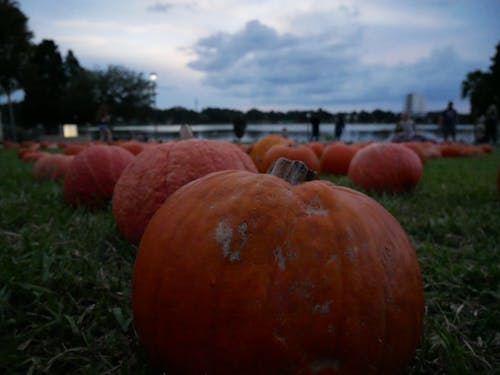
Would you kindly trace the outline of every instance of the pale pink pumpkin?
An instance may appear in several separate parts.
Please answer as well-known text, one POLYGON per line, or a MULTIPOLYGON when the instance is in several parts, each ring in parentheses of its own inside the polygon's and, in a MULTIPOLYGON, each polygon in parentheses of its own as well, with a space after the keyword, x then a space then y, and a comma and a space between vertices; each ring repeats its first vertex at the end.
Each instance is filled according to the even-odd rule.
POLYGON ((63 190, 65 199, 69 204, 96 207, 103 206, 112 196, 115 185, 118 179, 125 168, 135 157, 132 153, 118 146, 97 145, 88 147, 76 155, 69 166, 64 179, 64 186, 63 190))
POLYGON ((113 197, 113 212, 118 227, 123 236, 130 241, 135 242, 141 238, 144 229, 152 216, 165 200, 169 196, 179 188, 189 182, 212 172, 227 170, 244 170, 252 172, 257 172, 256 166, 248 155, 237 146, 229 142, 212 140, 190 139, 166 143, 142 151, 127 168, 117 183, 113 197))
POLYGON ((33 174, 36 179, 48 179, 55 180, 61 178, 63 178, 74 156, 70 155, 54 154, 50 154, 41 158, 36 161, 33 167, 33 174))

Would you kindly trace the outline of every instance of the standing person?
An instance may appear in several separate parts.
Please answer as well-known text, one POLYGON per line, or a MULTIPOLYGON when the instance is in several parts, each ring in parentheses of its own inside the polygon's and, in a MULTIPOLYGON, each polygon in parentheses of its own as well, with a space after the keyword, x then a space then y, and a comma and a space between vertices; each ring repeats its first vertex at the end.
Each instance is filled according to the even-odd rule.
POLYGON ((339 141, 341 137, 343 131, 345 127, 344 115, 341 113, 339 113, 336 118, 335 129, 335 139, 339 141))
POLYGON ((109 125, 110 119, 110 118, 109 114, 105 112, 100 116, 99 121, 100 140, 103 141, 107 142, 108 141, 112 141, 112 133, 109 125))
POLYGON ((313 141, 317 141, 319 140, 320 130, 319 131, 320 125, 320 118, 318 114, 313 114, 310 119, 310 120, 312 127, 312 133, 311 140, 313 141))
POLYGON ((446 109, 442 113, 440 117, 440 125, 443 132, 444 141, 447 142, 449 135, 454 143, 456 139, 456 126, 458 115, 456 111, 453 107, 453 102, 450 101, 446 109))
POLYGON ((493 102, 488 108, 484 116, 485 118, 485 142, 496 144, 497 140, 497 133, 498 115, 498 111, 496 106, 493 102))
POLYGON ((413 140, 416 134, 415 122, 411 119, 408 113, 404 112, 401 114, 401 118, 398 124, 398 129, 401 129, 401 132, 400 137, 401 137, 403 141, 409 141, 413 140))
POLYGON ((282 137, 287 139, 288 137, 289 139, 289 134, 287 128, 285 127, 284 126, 281 130, 281 135, 282 137))

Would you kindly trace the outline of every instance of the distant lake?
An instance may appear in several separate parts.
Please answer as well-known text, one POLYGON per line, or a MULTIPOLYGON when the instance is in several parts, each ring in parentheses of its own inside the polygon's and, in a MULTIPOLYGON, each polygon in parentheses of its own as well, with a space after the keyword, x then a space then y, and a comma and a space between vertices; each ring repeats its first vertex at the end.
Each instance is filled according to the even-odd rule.
MULTIPOLYGON (((287 128, 289 137, 301 142, 309 141, 311 133, 311 125, 306 123, 299 123, 295 124, 248 124, 244 137, 240 140, 245 143, 252 143, 267 134, 280 133, 283 128, 287 128)), ((390 140, 394 134, 395 124, 346 124, 341 140, 345 142, 374 141, 381 141, 390 140)), ((142 134, 149 139, 164 140, 178 139, 180 125, 133 125, 121 126, 113 126, 113 132, 116 137, 127 139, 142 134)), ((198 124, 191 126, 194 136, 200 138, 226 140, 231 141, 235 140, 232 124, 198 124)), ((437 124, 417 124, 417 133, 429 139, 439 141, 443 139, 437 124)), ((457 141, 470 143, 474 142, 473 126, 469 124, 457 125, 457 141)), ((335 124, 326 123, 320 125, 320 141, 333 141, 335 124)), ((99 131, 98 127, 81 128, 81 132, 87 130, 97 139, 99 131)))

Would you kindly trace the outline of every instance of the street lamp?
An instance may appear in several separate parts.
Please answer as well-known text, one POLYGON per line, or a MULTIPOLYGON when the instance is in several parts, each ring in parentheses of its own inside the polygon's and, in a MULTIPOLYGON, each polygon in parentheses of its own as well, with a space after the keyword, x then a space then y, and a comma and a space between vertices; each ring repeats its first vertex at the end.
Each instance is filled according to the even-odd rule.
POLYGON ((158 76, 155 72, 151 72, 149 76, 149 81, 150 79, 152 93, 153 103, 153 108, 155 107, 156 99, 156 83, 158 76))
POLYGON ((151 72, 149 76, 149 78, 151 86, 152 104, 153 113, 154 131, 154 136, 156 141, 157 137, 157 125, 155 120, 154 119, 155 115, 154 113, 154 109, 156 105, 156 81, 158 77, 156 73, 155 72, 151 72))

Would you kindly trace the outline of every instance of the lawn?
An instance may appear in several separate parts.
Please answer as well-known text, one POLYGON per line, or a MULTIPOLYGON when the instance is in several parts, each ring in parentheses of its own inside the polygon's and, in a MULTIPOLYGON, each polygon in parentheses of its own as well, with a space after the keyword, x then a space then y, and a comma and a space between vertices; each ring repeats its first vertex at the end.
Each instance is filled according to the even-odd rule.
MULTIPOLYGON (((141 374, 152 373, 134 330, 130 305, 131 271, 137 248, 120 237, 115 226, 110 206, 101 210, 76 209, 63 203, 61 182, 35 181, 31 173, 32 164, 18 160, 15 150, 0 150, 0 374, 44 373, 55 374, 79 373, 84 374, 141 374)), ((426 304, 423 338, 415 359, 406 372, 413 374, 500 374, 500 197, 496 185, 497 170, 500 164, 500 149, 493 153, 482 157, 432 159, 425 164, 423 180, 413 192, 397 195, 384 194, 372 195, 398 219, 411 238, 417 252, 423 275, 426 304)), ((351 186, 347 178, 330 178, 337 184, 351 186)))

